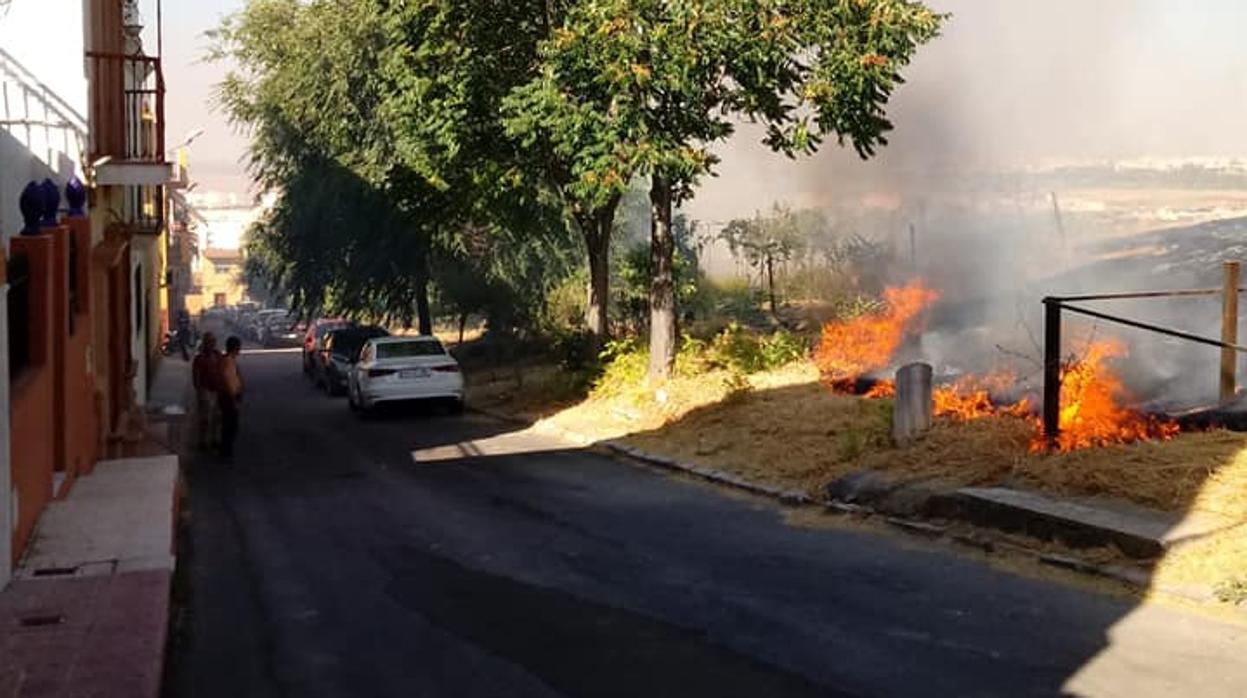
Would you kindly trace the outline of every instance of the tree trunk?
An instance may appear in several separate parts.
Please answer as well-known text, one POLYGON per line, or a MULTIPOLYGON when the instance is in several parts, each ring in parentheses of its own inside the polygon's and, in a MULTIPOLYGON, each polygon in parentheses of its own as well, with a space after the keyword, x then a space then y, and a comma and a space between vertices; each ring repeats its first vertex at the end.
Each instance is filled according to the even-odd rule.
POLYGON ((770 307, 772 315, 776 315, 777 307, 774 280, 774 261, 772 256, 768 254, 766 258, 766 268, 770 307))
MULTIPOLYGON (((597 342, 602 342, 608 334, 609 271, 609 259, 610 239, 609 234, 604 234, 599 230, 594 230, 593 235, 586 234, 585 239, 588 251, 589 271, 588 297, 586 309, 586 326, 597 342)), ((597 228, 596 220, 592 225, 597 228)))
POLYGON ((586 215, 577 217, 577 223, 585 241, 588 254, 590 276, 585 317, 586 326, 591 335, 594 354, 599 351, 609 334, 608 313, 610 277, 609 257, 614 218, 620 196, 614 196, 604 207, 586 215))
POLYGON ((433 333, 428 290, 430 275, 428 258, 427 254, 421 253, 417 259, 415 274, 416 285, 415 292, 416 296, 417 322, 419 334, 424 335, 432 335, 433 333))
POLYGON ((465 312, 460 314, 459 318, 459 322, 458 345, 462 345, 464 343, 464 339, 466 323, 469 315, 465 312))
POLYGON ((661 175, 654 174, 650 193, 651 205, 651 238, 650 343, 649 378, 655 381, 667 380, 671 375, 675 363, 676 341, 675 291, 673 266, 674 239, 671 225, 672 215, 672 193, 669 181, 661 175))

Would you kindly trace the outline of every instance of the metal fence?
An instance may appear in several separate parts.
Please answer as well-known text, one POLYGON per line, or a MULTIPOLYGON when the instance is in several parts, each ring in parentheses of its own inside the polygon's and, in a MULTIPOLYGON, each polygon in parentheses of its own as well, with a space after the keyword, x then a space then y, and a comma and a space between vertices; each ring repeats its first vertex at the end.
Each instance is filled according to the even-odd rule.
POLYGON ((1060 431, 1060 394, 1062 378, 1062 312, 1066 311, 1108 322, 1222 349, 1220 368, 1220 398, 1225 401, 1235 395, 1237 359, 1239 353, 1247 352, 1247 347, 1237 344, 1238 308, 1238 295, 1247 289, 1239 286, 1239 262, 1226 262, 1224 269, 1224 283, 1222 288, 1171 290, 1050 297, 1042 299, 1045 309, 1044 332, 1044 357, 1043 422, 1045 438, 1050 448, 1057 444, 1060 431), (1222 322, 1222 336, 1220 340, 1074 305, 1079 302, 1173 298, 1221 296, 1223 301, 1222 322))

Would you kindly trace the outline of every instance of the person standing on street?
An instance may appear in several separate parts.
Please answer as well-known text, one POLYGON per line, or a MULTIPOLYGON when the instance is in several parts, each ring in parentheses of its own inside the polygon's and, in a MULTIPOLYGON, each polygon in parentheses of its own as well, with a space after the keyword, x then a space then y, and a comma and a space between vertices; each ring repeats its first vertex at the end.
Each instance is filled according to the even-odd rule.
POLYGON ((189 361, 191 357, 191 353, 193 346, 192 328, 189 313, 185 308, 178 312, 176 334, 177 346, 181 353, 184 360, 189 361))
POLYGON ((192 364, 192 380, 196 398, 196 414, 197 442, 201 450, 209 450, 219 441, 219 399, 222 357, 217 348, 216 337, 212 332, 206 332, 202 340, 200 350, 196 355, 192 364))
POLYGON ((220 408, 222 425, 221 446, 221 455, 226 458, 231 458, 233 454, 233 447, 239 429, 240 409, 244 385, 238 363, 238 359, 241 349, 241 341, 237 336, 230 336, 226 342, 226 352, 221 364, 221 389, 218 397, 220 408))

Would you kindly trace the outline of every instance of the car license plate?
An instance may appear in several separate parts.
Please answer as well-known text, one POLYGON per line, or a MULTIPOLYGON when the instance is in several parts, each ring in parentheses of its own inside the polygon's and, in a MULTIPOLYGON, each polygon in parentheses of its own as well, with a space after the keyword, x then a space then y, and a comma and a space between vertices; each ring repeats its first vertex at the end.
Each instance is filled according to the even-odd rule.
POLYGON ((406 370, 401 370, 398 375, 400 379, 407 379, 424 378, 430 376, 430 371, 427 369, 408 369, 406 370))

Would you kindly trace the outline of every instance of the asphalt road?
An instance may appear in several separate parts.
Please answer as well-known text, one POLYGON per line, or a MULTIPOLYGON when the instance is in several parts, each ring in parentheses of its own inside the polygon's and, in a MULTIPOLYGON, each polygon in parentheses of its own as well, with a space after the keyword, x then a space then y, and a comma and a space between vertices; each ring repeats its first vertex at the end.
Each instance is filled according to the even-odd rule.
POLYGON ((344 404, 312 390, 299 371, 298 353, 248 354, 242 364, 248 384, 238 456, 230 466, 205 457, 193 460, 189 482, 189 602, 173 657, 172 692, 184 696, 999 696, 1004 695, 1247 696, 1247 631, 1178 610, 1008 573, 934 544, 853 528, 813 528, 789 526, 780 507, 590 453, 472 415, 453 417, 422 409, 361 421, 344 404), (469 458, 454 445, 471 442, 469 458))

